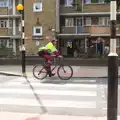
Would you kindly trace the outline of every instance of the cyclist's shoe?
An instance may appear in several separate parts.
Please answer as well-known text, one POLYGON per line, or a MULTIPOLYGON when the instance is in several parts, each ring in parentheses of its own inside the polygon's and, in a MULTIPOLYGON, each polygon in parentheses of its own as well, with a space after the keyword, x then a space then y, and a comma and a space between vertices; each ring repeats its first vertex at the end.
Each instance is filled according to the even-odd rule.
POLYGON ((55 73, 49 73, 49 77, 51 77, 55 75, 55 73))

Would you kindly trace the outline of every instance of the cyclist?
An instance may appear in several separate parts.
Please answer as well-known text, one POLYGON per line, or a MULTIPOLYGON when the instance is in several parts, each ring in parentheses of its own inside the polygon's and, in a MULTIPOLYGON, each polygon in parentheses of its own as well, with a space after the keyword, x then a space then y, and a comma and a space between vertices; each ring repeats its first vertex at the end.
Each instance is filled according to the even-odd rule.
POLYGON ((54 58, 52 55, 59 56, 60 55, 60 51, 59 53, 55 46, 57 41, 58 40, 52 40, 52 41, 48 43, 45 47, 40 47, 38 50, 38 55, 44 58, 46 61, 47 62, 45 68, 46 66, 47 71, 49 75, 49 77, 50 77, 55 75, 56 74, 51 72, 51 68, 52 62, 54 58))

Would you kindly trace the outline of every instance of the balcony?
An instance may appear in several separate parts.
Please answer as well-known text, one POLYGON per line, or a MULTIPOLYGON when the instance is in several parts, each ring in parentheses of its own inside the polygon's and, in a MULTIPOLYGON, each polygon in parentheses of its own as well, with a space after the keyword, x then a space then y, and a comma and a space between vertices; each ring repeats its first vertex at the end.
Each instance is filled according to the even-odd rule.
POLYGON ((13 16, 12 9, 13 8, 9 9, 7 7, 3 7, 1 8, 0 9, 0 18, 20 18, 21 16, 19 12, 17 10, 16 12, 15 16, 14 14, 13 16))
POLYGON ((1 8, 0 9, 0 15, 7 15, 8 13, 8 8, 7 7, 3 7, 1 8))
MULTIPOLYGON (((76 7, 70 6, 61 5, 60 8, 60 15, 67 16, 90 16, 88 15, 96 16, 94 15, 109 16, 110 14, 110 5, 108 4, 84 4, 83 6, 83 11, 81 7, 81 10, 77 10, 76 7)), ((116 13, 119 14, 120 14, 120 10, 119 12, 116 13)))
MULTIPOLYGON (((61 34, 79 34, 77 35, 81 34, 81 35, 83 34, 86 35, 84 34, 97 35, 95 36, 99 35, 97 36, 104 35, 106 34, 108 37, 110 33, 110 27, 108 26, 78 26, 68 27, 62 26, 61 29, 61 34)), ((116 33, 119 34, 120 34, 120 25, 117 25, 117 28, 116 33)))
POLYGON ((110 12, 110 5, 108 4, 84 4, 83 11, 84 12, 88 13, 95 12, 104 12, 102 13, 106 12, 110 12), (96 10, 96 8, 97 8, 97 9, 96 10))
MULTIPOLYGON (((83 7, 83 12, 89 13, 94 12, 110 12, 110 5, 108 4, 84 4, 83 7), (96 10, 96 8, 97 8, 97 9, 96 10)), ((71 6, 67 6, 61 5, 60 8, 60 13, 74 13, 78 12, 76 13, 82 12, 82 10, 80 11, 76 10, 76 7, 71 6)))
MULTIPOLYGON (((98 35, 103 34, 108 34, 109 36, 110 32, 110 27, 108 26, 89 26, 88 28, 88 32, 91 34, 92 34, 96 35, 95 34, 97 35, 100 34, 98 35)), ((120 34, 120 25, 117 25, 116 34, 120 34)))
POLYGON ((69 6, 71 7, 67 7, 63 5, 64 6, 60 6, 60 13, 70 13, 81 12, 79 11, 78 11, 74 8, 76 7, 69 6))
MULTIPOLYGON (((15 30, 16 34, 14 35, 20 36, 21 35, 21 31, 20 28, 16 27, 16 32, 15 30)), ((14 36, 13 32, 13 28, 8 28, 8 33, 10 36, 14 36)))
POLYGON ((7 37, 16 37, 20 38, 21 36, 21 32, 17 26, 15 33, 14 35, 13 32, 13 28, 0 28, 0 37, 4 37, 2 38, 7 37))
POLYGON ((83 34, 88 33, 88 29, 87 31, 88 27, 80 26, 76 26, 70 27, 62 26, 61 29, 61 34, 83 34))

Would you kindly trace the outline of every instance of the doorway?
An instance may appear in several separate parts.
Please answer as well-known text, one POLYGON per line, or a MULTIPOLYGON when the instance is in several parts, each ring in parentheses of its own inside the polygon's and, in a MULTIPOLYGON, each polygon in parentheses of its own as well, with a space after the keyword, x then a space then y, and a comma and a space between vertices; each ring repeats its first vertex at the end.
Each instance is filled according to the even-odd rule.
POLYGON ((76 32, 77 34, 82 33, 83 29, 82 31, 82 18, 76 18, 76 24, 77 28, 76 26, 76 32))

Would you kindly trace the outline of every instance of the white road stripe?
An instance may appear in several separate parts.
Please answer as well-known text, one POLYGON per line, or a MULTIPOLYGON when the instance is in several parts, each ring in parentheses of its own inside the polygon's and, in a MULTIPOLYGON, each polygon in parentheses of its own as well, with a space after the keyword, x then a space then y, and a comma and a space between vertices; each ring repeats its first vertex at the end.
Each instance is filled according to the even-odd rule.
MULTIPOLYGON (((42 83, 44 84, 37 82, 38 83, 32 82, 30 82, 31 85, 37 87, 41 87, 39 86, 46 87, 54 87, 59 88, 63 87, 68 88, 75 88, 73 87, 77 88, 75 87, 82 88, 97 88, 97 85, 95 84, 68 84, 70 83, 66 84, 60 84, 62 85, 58 84, 50 84, 44 83, 46 84, 42 83)), ((13 85, 18 86, 24 85, 28 85, 30 84, 24 81, 22 82, 13 82, 7 83, 4 85, 9 86, 13 85)))
MULTIPOLYGON (((63 95, 67 96, 65 95, 78 96, 97 96, 97 93, 94 91, 76 91, 68 90, 70 91, 66 90, 63 91, 59 90, 34 90, 34 91, 36 94, 45 95, 63 95)), ((0 93, 9 94, 10 96, 10 93, 21 94, 33 94, 33 91, 31 89, 24 89, 20 88, 22 89, 18 89, 10 88, 11 89, 5 88, 1 88, 0 91, 0 93)))
POLYGON ((64 107, 73 108, 71 107, 78 108, 96 108, 96 101, 91 102, 87 102, 81 101, 83 102, 79 101, 81 102, 73 101, 63 101, 57 100, 59 101, 55 100, 45 100, 41 101, 41 105, 39 104, 37 100, 25 99, 21 99, 13 98, 15 99, 8 98, 6 99, 0 98, 0 104, 9 105, 16 105, 20 106, 18 105, 23 106, 32 106, 36 107, 34 106, 38 107, 36 106, 40 107, 38 106, 53 107, 64 107))

